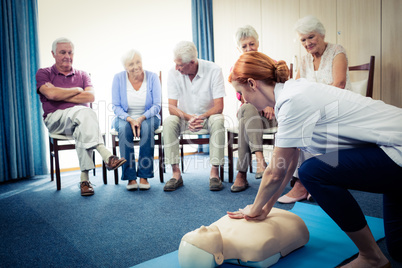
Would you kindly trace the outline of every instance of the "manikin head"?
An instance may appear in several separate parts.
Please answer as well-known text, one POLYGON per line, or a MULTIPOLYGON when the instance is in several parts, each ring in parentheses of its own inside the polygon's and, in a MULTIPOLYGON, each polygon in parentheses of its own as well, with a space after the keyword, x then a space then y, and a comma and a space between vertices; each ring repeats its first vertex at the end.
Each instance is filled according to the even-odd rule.
POLYGON ((179 259, 180 267, 185 268, 212 268, 222 264, 224 260, 223 251, 223 243, 221 234, 217 226, 213 225, 206 227, 202 226, 194 231, 190 232, 183 236, 179 248, 179 259))

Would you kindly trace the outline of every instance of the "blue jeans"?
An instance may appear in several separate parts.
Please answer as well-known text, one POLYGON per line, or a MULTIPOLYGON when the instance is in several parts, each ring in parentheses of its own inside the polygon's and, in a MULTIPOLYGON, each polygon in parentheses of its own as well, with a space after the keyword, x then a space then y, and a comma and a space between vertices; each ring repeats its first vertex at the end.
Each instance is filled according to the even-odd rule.
POLYGON ((154 116, 143 121, 141 125, 140 135, 138 167, 137 171, 134 150, 134 144, 133 140, 134 136, 130 123, 117 117, 114 122, 114 128, 118 131, 120 152, 121 156, 125 158, 127 161, 122 167, 122 180, 136 180, 137 177, 144 178, 154 178, 154 133, 160 124, 160 120, 158 117, 154 116))
POLYGON ((303 163, 299 169, 299 177, 302 183, 321 207, 338 225, 344 232, 352 232, 359 231, 367 225, 363 212, 354 198, 348 190, 349 189, 383 194, 383 210, 384 226, 387 246, 390 254, 395 260, 401 261, 402 253, 402 200, 401 196, 402 182, 402 167, 399 166, 386 155, 382 149, 376 146, 370 146, 371 147, 358 148, 343 150, 314 157, 307 160, 303 163))

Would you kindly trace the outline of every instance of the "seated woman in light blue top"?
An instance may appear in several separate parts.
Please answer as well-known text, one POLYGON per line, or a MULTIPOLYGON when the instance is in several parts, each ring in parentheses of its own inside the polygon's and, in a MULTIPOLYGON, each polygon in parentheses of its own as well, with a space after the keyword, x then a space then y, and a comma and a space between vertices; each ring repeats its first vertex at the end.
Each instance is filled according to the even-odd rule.
POLYGON ((118 73, 114 76, 112 88, 112 97, 113 109, 116 116, 112 125, 118 131, 120 151, 121 155, 125 157, 128 161, 123 166, 122 180, 128 180, 127 190, 136 190, 138 189, 147 190, 151 187, 147 179, 154 177, 153 163, 154 161, 154 132, 159 127, 161 120, 159 113, 161 108, 161 87, 159 78, 155 73, 148 71, 144 71, 142 67, 142 59, 140 53, 135 50, 130 50, 123 56, 122 61, 125 71, 118 73), (135 160, 133 141, 136 138, 140 138, 140 146, 138 164, 135 160), (140 177, 140 182, 138 186, 136 177, 140 177), (135 166, 138 165, 138 170, 135 166))

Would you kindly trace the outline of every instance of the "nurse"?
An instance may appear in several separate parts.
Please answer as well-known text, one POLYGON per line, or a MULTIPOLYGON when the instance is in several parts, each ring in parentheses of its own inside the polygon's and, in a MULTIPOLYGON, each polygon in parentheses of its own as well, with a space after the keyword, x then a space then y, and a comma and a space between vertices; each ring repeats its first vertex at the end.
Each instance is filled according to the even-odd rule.
POLYGON ((264 174, 254 203, 238 211, 228 213, 231 218, 243 218, 247 220, 263 220, 269 214, 278 198, 291 178, 297 164, 298 148, 311 153, 316 156, 305 161, 299 169, 300 180, 316 201, 349 237, 359 249, 358 257, 343 267, 390 267, 390 263, 378 246, 368 226, 361 208, 347 189, 351 189, 384 194, 384 221, 386 240, 389 253, 397 261, 402 261, 402 200, 399 192, 402 186, 402 120, 402 109, 332 86, 308 81, 304 79, 287 81, 289 70, 284 61, 276 62, 261 52, 249 52, 241 55, 234 67, 229 79, 237 92, 241 93, 246 100, 260 109, 268 105, 274 107, 278 125, 273 156, 264 174))

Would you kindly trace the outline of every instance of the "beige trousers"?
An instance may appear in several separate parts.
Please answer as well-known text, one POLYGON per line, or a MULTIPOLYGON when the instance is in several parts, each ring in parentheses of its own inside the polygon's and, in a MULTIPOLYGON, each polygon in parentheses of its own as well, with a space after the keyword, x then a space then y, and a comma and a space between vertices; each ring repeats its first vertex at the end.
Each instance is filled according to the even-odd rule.
POLYGON ((95 168, 92 157, 92 152, 95 147, 100 144, 103 144, 103 139, 100 132, 98 120, 96 113, 91 108, 79 105, 62 110, 58 110, 52 113, 48 114, 44 122, 48 129, 49 133, 69 136, 74 138, 76 151, 79 159, 79 163, 81 171, 94 169, 95 168))
MULTIPOLYGON (((165 155, 165 164, 169 165, 176 164, 180 163, 179 146, 179 137, 181 132, 188 129, 188 122, 185 120, 178 117, 178 116, 171 115, 163 121, 163 135, 165 155)), ((224 165, 224 157, 225 137, 224 116, 221 114, 217 114, 209 117, 205 122, 203 128, 208 130, 210 134, 209 146, 210 154, 210 165, 224 165)))
POLYGON ((239 128, 238 147, 238 155, 237 170, 243 172, 247 172, 249 164, 251 160, 251 154, 259 151, 263 151, 262 139, 263 133, 263 129, 271 128, 277 126, 276 118, 270 120, 260 115, 256 108, 251 104, 247 103, 242 105, 238 111, 239 128))

